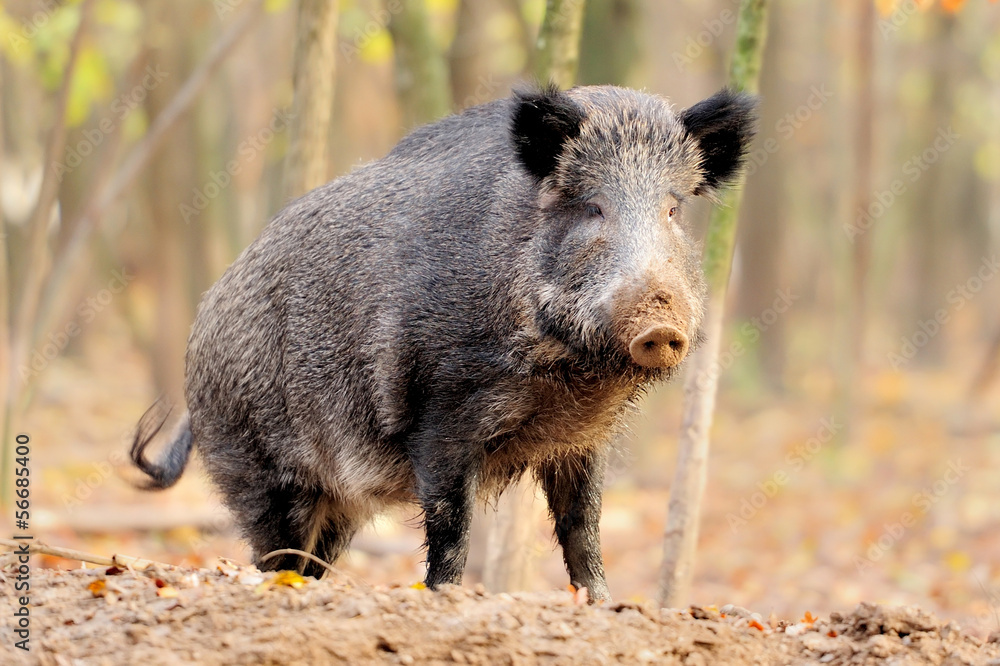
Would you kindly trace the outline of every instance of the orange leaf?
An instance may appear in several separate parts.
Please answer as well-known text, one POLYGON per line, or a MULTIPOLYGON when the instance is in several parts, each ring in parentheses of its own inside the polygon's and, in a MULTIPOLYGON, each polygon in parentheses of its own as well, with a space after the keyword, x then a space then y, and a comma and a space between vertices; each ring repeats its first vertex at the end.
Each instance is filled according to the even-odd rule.
POLYGON ((177 589, 171 586, 167 585, 158 589, 157 590, 157 596, 164 598, 175 598, 179 595, 177 589))
POLYGON ((950 13, 955 13, 959 11, 964 4, 965 0, 941 0, 942 8, 946 11, 950 13))
POLYGON ((763 624, 754 619, 749 622, 749 626, 759 630, 762 631, 764 630, 763 624))
POLYGON ((802 622, 809 624, 812 624, 816 622, 818 618, 814 616, 808 611, 806 611, 803 618, 802 622))
POLYGON ((88 585, 87 588, 92 594, 95 597, 101 597, 105 595, 106 589, 106 584, 104 580, 95 580, 88 585))

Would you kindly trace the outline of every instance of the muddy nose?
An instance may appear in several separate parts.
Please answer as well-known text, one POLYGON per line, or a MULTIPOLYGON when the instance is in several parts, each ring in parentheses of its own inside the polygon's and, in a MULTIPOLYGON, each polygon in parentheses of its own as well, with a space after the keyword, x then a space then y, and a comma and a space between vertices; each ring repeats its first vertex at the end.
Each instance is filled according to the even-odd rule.
POLYGON ((656 324, 648 328, 633 339, 629 346, 629 351, 632 358, 636 363, 645 367, 658 368, 670 368, 679 364, 685 356, 688 350, 689 342, 687 336, 675 327, 665 324, 656 324))

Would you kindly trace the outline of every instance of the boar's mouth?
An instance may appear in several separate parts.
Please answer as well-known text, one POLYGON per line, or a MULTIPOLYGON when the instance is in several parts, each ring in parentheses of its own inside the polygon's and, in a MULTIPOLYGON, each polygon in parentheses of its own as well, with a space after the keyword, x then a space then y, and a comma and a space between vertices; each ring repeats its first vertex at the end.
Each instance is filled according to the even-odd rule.
MULTIPOLYGON (((590 335, 586 337, 567 319, 543 307, 536 311, 534 319, 534 349, 528 354, 532 367, 531 374, 556 375, 568 379, 573 376, 583 375, 605 379, 619 379, 638 386, 670 380, 677 366, 662 367, 637 363, 621 340, 621 336, 609 327, 590 329, 590 335)), ((688 343, 689 350, 702 339, 698 331, 688 343)))

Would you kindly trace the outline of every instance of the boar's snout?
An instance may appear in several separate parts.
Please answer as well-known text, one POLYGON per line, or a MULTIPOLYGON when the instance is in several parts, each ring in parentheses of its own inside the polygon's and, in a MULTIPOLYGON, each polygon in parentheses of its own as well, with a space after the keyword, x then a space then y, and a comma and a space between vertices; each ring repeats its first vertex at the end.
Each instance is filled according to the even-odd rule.
POLYGON ((669 324, 660 323, 652 325, 633 338, 629 345, 629 352, 633 360, 638 364, 645 367, 667 369, 679 365, 686 355, 689 347, 688 337, 677 328, 669 324))
POLYGON ((666 370, 679 366, 691 349, 693 332, 700 325, 700 313, 694 310, 695 302, 689 280, 668 265, 649 271, 640 279, 624 285, 616 295, 613 313, 617 338, 634 363, 645 368, 666 370))

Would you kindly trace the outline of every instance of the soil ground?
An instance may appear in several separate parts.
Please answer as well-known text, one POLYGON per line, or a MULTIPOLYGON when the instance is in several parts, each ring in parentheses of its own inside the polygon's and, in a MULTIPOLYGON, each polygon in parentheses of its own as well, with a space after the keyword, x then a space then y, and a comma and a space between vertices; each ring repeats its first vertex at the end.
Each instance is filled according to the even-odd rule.
MULTIPOLYGON (((450 587, 437 591, 408 587, 370 586, 345 573, 317 581, 292 574, 263 573, 222 562, 214 569, 153 567, 141 572, 104 567, 73 570, 39 569, 32 572, 30 653, 13 648, 10 628, 16 601, 5 583, 0 603, 4 640, 0 660, 4 664, 270 664, 375 663, 586 664, 625 663, 694 664, 1000 664, 1000 633, 983 640, 918 608, 859 604, 852 612, 790 622, 758 617, 738 607, 673 610, 629 602, 589 605, 580 591, 488 595, 480 588, 450 587)), ((3 576, 12 577, 9 554, 3 576)))

